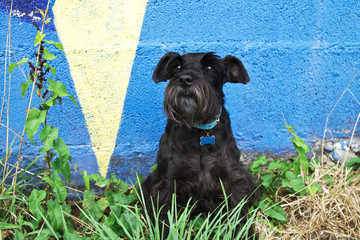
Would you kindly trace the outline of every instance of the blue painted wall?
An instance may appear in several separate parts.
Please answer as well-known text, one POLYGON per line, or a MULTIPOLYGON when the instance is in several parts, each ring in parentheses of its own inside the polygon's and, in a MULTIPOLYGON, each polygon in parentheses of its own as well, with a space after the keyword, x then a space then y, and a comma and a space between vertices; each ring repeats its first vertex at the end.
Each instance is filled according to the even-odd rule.
MULTIPOLYGON (((288 124, 296 127, 296 132, 310 144, 322 137, 327 116, 349 83, 360 69, 360 1, 332 1, 328 0, 318 1, 241 1, 215 0, 197 1, 149 0, 146 10, 123 110, 122 118, 108 172, 114 172, 122 178, 134 177, 135 172, 147 174, 155 159, 159 139, 166 124, 166 119, 162 111, 162 100, 166 83, 155 84, 151 79, 152 72, 161 56, 168 51, 176 51, 180 53, 213 51, 222 56, 229 54, 235 55, 242 60, 250 76, 250 81, 247 85, 225 84, 226 105, 231 117, 234 134, 240 148, 245 152, 254 151, 280 154, 291 150, 291 143, 287 131, 284 127, 283 113, 288 124)), ((70 147, 74 164, 80 171, 97 172, 97 165, 81 108, 76 108, 68 100, 63 106, 51 114, 54 125, 60 128, 60 135, 70 147)), ((359 105, 348 91, 331 116, 328 127, 334 137, 347 137, 354 126, 359 110, 359 105)), ((32 46, 36 32, 26 17, 13 17, 12 37, 14 50, 19 58, 30 55, 34 50, 32 46)), ((20 85, 23 81, 20 72, 15 72, 12 78, 12 94, 10 126, 16 132, 21 132, 25 118, 26 100, 20 97, 20 85)), ((72 94, 76 94, 66 59, 64 55, 58 59, 58 79, 64 82, 72 94)), ((9 0, 0 4, 1 62, 4 62, 5 34, 7 27, 9 0)), ((33 1, 27 5, 18 4, 16 8, 22 13, 44 5, 45 1, 33 1)), ((355 79, 350 89, 359 100, 360 79, 355 79)), ((46 31, 55 41, 58 37, 55 27, 51 24, 46 31)), ((0 127, 0 141, 2 153, 4 152, 4 138, 5 128, 0 127)), ((24 150, 24 154, 31 156, 32 150, 24 150)))

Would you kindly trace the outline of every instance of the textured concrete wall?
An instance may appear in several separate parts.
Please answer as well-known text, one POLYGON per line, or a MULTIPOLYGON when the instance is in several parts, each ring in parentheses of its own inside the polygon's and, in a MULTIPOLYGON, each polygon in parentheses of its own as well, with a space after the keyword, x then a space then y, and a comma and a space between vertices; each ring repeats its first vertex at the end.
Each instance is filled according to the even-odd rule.
MULTIPOLYGON (((99 172, 104 175, 113 172, 124 178, 133 177, 135 172, 146 174, 154 161, 159 140, 167 120, 162 112, 162 99, 166 83, 154 84, 151 79, 152 72, 161 56, 168 51, 176 51, 180 53, 213 51, 222 56, 233 54, 242 60, 250 75, 250 81, 247 85, 225 84, 226 105, 231 117, 234 134, 240 148, 245 152, 269 152, 280 154, 291 151, 291 143, 284 125, 283 113, 288 124, 296 128, 296 132, 310 144, 323 136, 327 116, 349 83, 360 69, 360 1, 310 1, 239 1, 217 0, 180 1, 166 0, 104 0, 72 1, 58 0, 51 4, 51 15, 56 23, 47 27, 48 38, 60 41, 64 44, 65 54, 57 60, 57 78, 65 83, 82 107, 73 107, 70 101, 52 112, 52 120, 59 129, 61 137, 69 144, 74 164, 80 171, 99 172)), ((36 20, 36 7, 45 8, 47 0, 25 1, 17 0, 14 7, 12 22, 12 35, 13 49, 18 58, 32 54, 35 31, 30 21, 36 20)), ((354 127, 359 111, 359 105, 355 98, 360 99, 360 78, 355 80, 329 119, 327 136, 343 138, 348 137, 354 127)), ((12 78, 12 94, 10 126, 15 132, 22 132, 27 99, 22 99, 18 90, 23 79, 18 69, 12 78)), ((6 33, 10 1, 0 2, 0 31, 6 33)), ((4 63, 5 33, 0 38, 1 58, 4 63)), ((0 142, 2 152, 4 149, 4 127, 0 127, 0 142)), ((23 153, 30 158, 34 148, 26 148, 23 153)))

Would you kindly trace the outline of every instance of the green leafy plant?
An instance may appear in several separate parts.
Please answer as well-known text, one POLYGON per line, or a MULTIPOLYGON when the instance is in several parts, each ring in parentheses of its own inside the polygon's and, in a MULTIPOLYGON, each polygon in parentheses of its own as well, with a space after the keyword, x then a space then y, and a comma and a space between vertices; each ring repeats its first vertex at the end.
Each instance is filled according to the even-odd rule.
MULTIPOLYGON (((39 157, 35 158, 25 169, 21 169, 18 173, 18 165, 13 167, 15 173, 12 180, 14 183, 11 188, 13 192, 13 196, 9 196, 10 188, 0 193, 0 207, 4 203, 10 205, 10 209, 16 212, 16 206, 25 209, 28 204, 29 212, 13 219, 11 216, 1 215, 1 217, 8 218, 10 222, 14 223, 10 229, 14 230, 13 234, 16 239, 22 239, 34 235, 35 239, 61 238, 63 236, 69 236, 68 225, 66 222, 70 220, 68 215, 72 208, 66 204, 67 193, 67 189, 62 177, 68 182, 70 182, 70 165, 71 159, 69 149, 63 140, 59 135, 58 129, 48 122, 48 118, 49 110, 54 106, 62 103, 64 97, 69 97, 76 106, 75 98, 67 93, 65 85, 52 79, 56 73, 56 68, 51 66, 52 62, 58 57, 50 52, 52 46, 62 51, 63 49, 61 43, 45 40, 44 25, 48 24, 50 20, 47 16, 48 8, 44 11, 38 10, 42 16, 42 22, 40 27, 36 25, 37 33, 35 38, 34 47, 38 48, 33 58, 24 58, 17 62, 9 65, 8 71, 11 75, 18 66, 28 63, 29 69, 29 77, 21 86, 21 96, 26 97, 30 89, 29 106, 24 126, 24 132, 21 140, 18 161, 20 160, 23 137, 25 133, 33 145, 38 146, 39 152, 39 157), (30 176, 28 170, 31 166, 36 164, 39 159, 45 160, 46 170, 38 173, 34 177, 30 176), (36 107, 31 108, 35 94, 39 98, 41 103, 36 107), (36 190, 42 183, 46 183, 48 187, 44 190, 36 190), (30 196, 20 191, 26 190, 27 188, 32 189, 30 196), (34 186, 23 184, 28 179, 32 179, 30 183, 35 182, 34 186), (21 201, 16 197, 15 193, 22 195, 21 201)), ((7 179, 11 171, 7 171, 2 168, 3 174, 7 179)), ((1 182, 4 187, 6 178, 1 182)))
POLYGON ((104 239, 112 238, 112 236, 119 236, 128 238, 134 234, 139 234, 140 230, 139 223, 137 222, 140 218, 140 209, 137 205, 138 200, 135 192, 132 186, 119 179, 112 173, 109 179, 97 174, 93 174, 88 176, 86 172, 83 172, 83 179, 85 183, 85 186, 88 186, 83 195, 81 219, 85 222, 92 224, 96 222, 101 224, 96 224, 94 230, 93 237, 101 236, 104 239), (91 180, 98 187, 103 190, 103 196, 96 196, 94 192, 90 190, 91 180))
POLYGON ((358 169, 360 165, 360 158, 353 158, 351 159, 345 164, 345 168, 356 169, 358 169))
POLYGON ((259 203, 259 208, 262 209, 265 214, 272 219, 272 224, 280 224, 285 223, 288 219, 282 207, 277 203, 279 196, 282 196, 292 194, 304 196, 308 194, 312 195, 321 190, 321 186, 318 184, 309 184, 309 180, 311 180, 314 167, 318 164, 318 160, 309 160, 306 155, 306 153, 310 152, 310 148, 306 144, 300 137, 295 134, 293 127, 289 126, 286 126, 289 132, 292 142, 297 154, 298 155, 290 160, 292 161, 283 161, 276 159, 268 164, 268 160, 264 155, 255 160, 251 168, 251 171, 259 175, 262 181, 262 187, 263 195, 261 200, 259 203))
MULTIPOLYGON (((29 139, 32 144, 36 145, 34 138, 39 131, 39 139, 44 145, 38 150, 44 154, 44 158, 48 171, 49 177, 53 171, 56 176, 59 172, 65 179, 70 183, 70 165, 71 159, 68 148, 63 140, 59 135, 58 129, 48 122, 48 115, 50 108, 58 104, 61 104, 64 97, 69 97, 76 106, 75 98, 68 94, 65 85, 50 78, 49 73, 53 78, 56 73, 56 69, 49 64, 58 57, 51 53, 48 47, 53 46, 62 51, 63 49, 61 43, 45 40, 46 34, 43 33, 43 26, 51 21, 47 16, 47 8, 45 12, 39 10, 43 18, 42 27, 36 26, 37 30, 37 34, 35 39, 34 46, 38 47, 38 51, 34 54, 35 59, 25 58, 16 63, 10 64, 8 68, 10 75, 15 68, 27 62, 30 68, 29 79, 21 85, 21 95, 25 97, 31 85, 30 103, 36 88, 36 95, 42 100, 37 108, 29 108, 26 119, 24 128, 29 139)), ((49 185, 52 186, 50 178, 45 178, 49 185)))

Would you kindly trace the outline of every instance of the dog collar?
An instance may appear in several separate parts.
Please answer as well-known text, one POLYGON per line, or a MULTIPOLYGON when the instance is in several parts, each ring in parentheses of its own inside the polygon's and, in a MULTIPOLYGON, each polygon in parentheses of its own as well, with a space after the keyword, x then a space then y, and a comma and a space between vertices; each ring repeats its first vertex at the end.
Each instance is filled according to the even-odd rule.
POLYGON ((222 108, 220 108, 220 113, 217 115, 215 120, 209 123, 205 124, 194 124, 193 127, 204 130, 210 130, 214 128, 220 121, 220 117, 222 112, 222 108))

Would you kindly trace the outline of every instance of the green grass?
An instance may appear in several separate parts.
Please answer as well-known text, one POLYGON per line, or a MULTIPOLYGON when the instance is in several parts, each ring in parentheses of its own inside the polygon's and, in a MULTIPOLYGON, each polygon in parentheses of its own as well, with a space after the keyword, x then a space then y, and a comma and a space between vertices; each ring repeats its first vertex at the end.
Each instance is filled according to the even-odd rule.
MULTIPOLYGON (((1 208, 0 215, 0 226, 2 239, 134 239, 147 239, 152 240, 161 239, 163 235, 157 219, 155 226, 151 221, 150 215, 146 210, 142 211, 144 200, 142 192, 116 178, 113 174, 108 180, 96 174, 90 176, 92 186, 96 184, 104 190, 103 194, 97 196, 94 192, 87 190, 82 194, 81 199, 74 204, 71 199, 62 200, 58 195, 59 191, 52 191, 50 195, 43 189, 34 189, 29 196, 28 190, 29 186, 26 182, 31 179, 33 184, 42 182, 46 173, 39 173, 31 175, 23 169, 18 174, 17 190, 14 194, 10 179, 2 179, 1 183, 0 204, 1 208)), ((173 196, 170 211, 168 212, 169 226, 169 239, 242 239, 255 221, 256 211, 254 211, 236 236, 234 236, 235 228, 242 220, 240 213, 245 201, 241 202, 235 209, 228 211, 226 201, 214 212, 191 219, 190 215, 194 205, 188 204, 179 210, 177 206, 175 194, 173 196)), ((2 174, 5 168, 1 164, 0 173, 2 174)), ((58 189, 63 185, 57 181, 58 189)), ((154 206, 155 216, 159 215, 154 206)))

